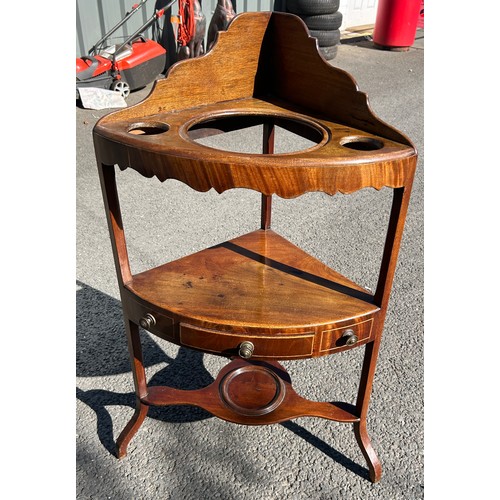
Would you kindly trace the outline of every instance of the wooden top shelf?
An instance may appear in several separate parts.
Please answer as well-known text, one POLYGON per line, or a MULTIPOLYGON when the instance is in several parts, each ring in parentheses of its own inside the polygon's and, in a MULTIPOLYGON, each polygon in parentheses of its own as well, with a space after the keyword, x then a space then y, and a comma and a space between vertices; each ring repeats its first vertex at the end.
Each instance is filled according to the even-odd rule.
POLYGON ((298 17, 282 13, 260 12, 242 14, 234 19, 227 32, 219 32, 219 40, 211 51, 203 57, 182 61, 173 66, 164 80, 157 81, 150 95, 136 106, 107 115, 98 122, 94 130, 94 143, 101 162, 111 165, 117 164, 123 169, 130 167, 147 177, 155 176, 161 181, 172 178, 182 181, 198 191, 206 191, 212 188, 219 192, 238 187, 254 189, 267 195, 276 194, 285 198, 294 197, 309 191, 321 191, 332 194, 338 191, 347 193, 366 187, 402 187, 411 175, 412 163, 417 153, 408 138, 376 117, 370 110, 366 95, 358 90, 357 85, 349 74, 328 64, 318 52, 315 39, 308 36, 307 28, 298 17), (241 129, 256 124, 277 125, 313 141, 315 145, 303 151, 272 155, 229 152, 207 147, 195 142, 202 134, 241 129))

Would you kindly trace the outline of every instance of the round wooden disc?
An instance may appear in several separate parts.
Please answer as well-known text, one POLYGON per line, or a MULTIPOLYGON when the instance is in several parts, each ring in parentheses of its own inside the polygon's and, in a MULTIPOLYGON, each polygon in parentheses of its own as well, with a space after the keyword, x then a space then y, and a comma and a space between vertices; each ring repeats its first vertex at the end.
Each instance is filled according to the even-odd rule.
POLYGON ((254 416, 263 415, 269 413, 278 407, 285 397, 285 386, 282 380, 271 370, 261 366, 249 365, 231 371, 223 377, 219 386, 219 391, 222 401, 230 408, 234 411, 242 415, 254 416))

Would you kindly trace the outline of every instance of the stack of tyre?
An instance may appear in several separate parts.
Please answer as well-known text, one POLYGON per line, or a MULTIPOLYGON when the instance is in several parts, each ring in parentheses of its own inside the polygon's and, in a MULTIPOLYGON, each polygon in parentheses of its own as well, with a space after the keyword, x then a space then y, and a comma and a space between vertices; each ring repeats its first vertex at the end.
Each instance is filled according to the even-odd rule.
POLYGON ((342 23, 342 14, 338 11, 340 0, 286 0, 286 11, 300 16, 308 28, 311 36, 317 39, 320 51, 327 61, 335 58, 340 40, 340 27, 342 23))

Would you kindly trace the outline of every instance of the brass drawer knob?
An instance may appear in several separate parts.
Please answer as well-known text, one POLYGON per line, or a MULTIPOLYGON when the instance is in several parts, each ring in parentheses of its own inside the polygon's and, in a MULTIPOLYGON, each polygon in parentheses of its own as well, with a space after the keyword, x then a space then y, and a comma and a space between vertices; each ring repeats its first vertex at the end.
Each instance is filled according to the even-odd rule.
POLYGON ((143 317, 141 317, 139 321, 139 325, 143 328, 147 330, 156 325, 156 320, 154 316, 150 313, 146 313, 143 317))
POLYGON ((245 341, 240 344, 238 353, 241 358, 248 359, 253 355, 254 347, 253 343, 249 341, 245 341))
POLYGON ((358 337, 352 329, 348 329, 343 333, 342 337, 345 341, 345 345, 353 345, 357 343, 359 339, 358 338, 358 337))

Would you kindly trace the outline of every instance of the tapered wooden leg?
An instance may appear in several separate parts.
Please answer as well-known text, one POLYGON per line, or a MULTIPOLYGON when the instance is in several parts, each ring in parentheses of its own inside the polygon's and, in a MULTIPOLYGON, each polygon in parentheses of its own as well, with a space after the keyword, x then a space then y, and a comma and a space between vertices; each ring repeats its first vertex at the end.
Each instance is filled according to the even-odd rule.
POLYGON ((367 344, 365 348, 365 353, 357 401, 357 410, 360 416, 360 421, 354 424, 354 432, 359 446, 366 460, 368 466, 370 479, 374 483, 380 480, 382 472, 381 464, 374 450, 367 432, 366 421, 376 364, 380 342, 380 335, 375 341, 367 344))
POLYGON ((366 421, 361 421, 354 424, 354 432, 359 446, 364 456, 368 466, 370 479, 373 483, 377 482, 381 479, 382 471, 381 465, 369 438, 366 427, 366 421))
POLYGON ((142 349, 140 341, 139 330, 138 325, 126 319, 125 320, 128 347, 131 363, 135 389, 136 397, 136 409, 133 416, 120 435, 117 441, 117 457, 121 458, 126 455, 127 446, 132 438, 136 433, 143 422, 149 409, 149 405, 145 404, 140 400, 147 395, 147 389, 145 372, 142 355, 142 349))
MULTIPOLYGON (((274 123, 269 121, 269 122, 264 123, 263 130, 263 149, 262 147, 263 154, 274 154, 275 132, 275 127, 274 123)), ((266 230, 271 228, 271 223, 272 195, 261 194, 261 229, 266 230)))
POLYGON ((149 405, 144 404, 138 398, 137 400, 136 409, 131 419, 121 433, 117 440, 116 447, 116 454, 118 459, 123 458, 126 454, 127 448, 129 443, 132 438, 136 433, 143 422, 146 416, 149 409, 149 405))

